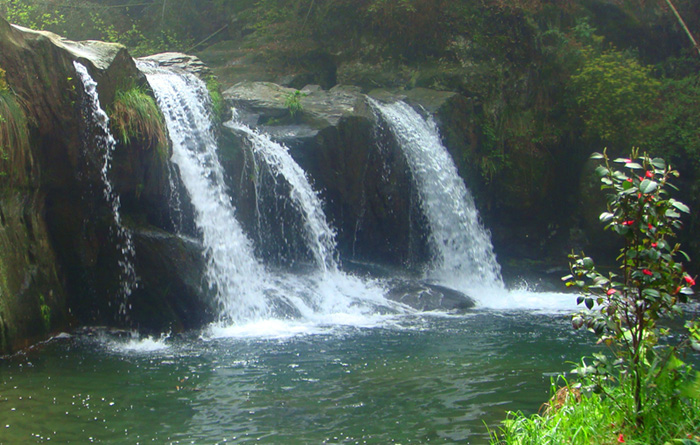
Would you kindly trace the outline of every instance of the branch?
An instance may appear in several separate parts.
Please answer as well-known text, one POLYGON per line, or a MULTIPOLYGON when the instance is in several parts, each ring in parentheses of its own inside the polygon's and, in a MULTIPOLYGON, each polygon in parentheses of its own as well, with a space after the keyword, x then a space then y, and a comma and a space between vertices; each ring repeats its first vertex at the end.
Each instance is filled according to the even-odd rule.
POLYGON ((674 14, 678 20, 680 24, 685 31, 700 56, 700 46, 693 36, 686 24, 681 16, 678 11, 672 3, 671 0, 666 0, 666 2, 672 10, 674 14))

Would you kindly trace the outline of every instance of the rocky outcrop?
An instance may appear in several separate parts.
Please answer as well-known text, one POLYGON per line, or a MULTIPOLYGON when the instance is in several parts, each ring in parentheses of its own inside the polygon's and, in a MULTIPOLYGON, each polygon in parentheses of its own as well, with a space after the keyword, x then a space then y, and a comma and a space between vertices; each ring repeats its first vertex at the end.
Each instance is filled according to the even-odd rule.
POLYGON ((137 137, 117 145, 108 176, 121 200, 121 217, 127 231, 132 232, 136 251, 134 263, 138 286, 126 302, 127 312, 119 311, 122 301, 119 263, 124 257, 115 240, 115 224, 111 204, 105 199, 102 175, 103 156, 84 122, 82 85, 73 64, 75 60, 85 65, 97 84, 102 108, 109 110, 119 88, 140 85, 148 91, 145 79, 124 47, 102 42, 71 42, 54 34, 15 27, 0 19, 0 66, 6 73, 7 83, 27 114, 29 142, 23 154, 14 156, 7 168, 14 173, 0 176, 0 354, 13 351, 76 324, 106 324, 122 327, 158 330, 191 328, 211 318, 206 290, 201 281, 204 266, 201 257, 201 248, 195 240, 186 240, 174 233, 175 224, 169 208, 170 182, 178 183, 177 172, 169 169, 169 147, 156 150, 137 137))
MULTIPOLYGON (((299 98, 301 110, 293 116, 285 104, 286 99, 297 91, 269 83, 245 82, 224 91, 224 98, 238 110, 239 119, 250 126, 256 127, 288 147, 293 158, 306 172, 324 201, 326 216, 337 231, 337 240, 341 258, 386 264, 417 269, 427 257, 427 245, 421 219, 411 183, 412 179, 403 155, 386 132, 378 131, 375 117, 365 96, 357 88, 338 86, 326 91, 316 87, 306 87, 299 98)), ((245 161, 245 138, 232 134, 222 156, 236 197, 240 220, 249 226, 256 220, 255 185, 241 179, 252 177, 245 161)))
POLYGON ((212 73, 208 66, 203 63, 200 59, 195 56, 176 52, 167 52, 141 58, 141 60, 145 60, 155 62, 164 67, 168 67, 192 73, 203 79, 205 79, 212 75, 212 73))

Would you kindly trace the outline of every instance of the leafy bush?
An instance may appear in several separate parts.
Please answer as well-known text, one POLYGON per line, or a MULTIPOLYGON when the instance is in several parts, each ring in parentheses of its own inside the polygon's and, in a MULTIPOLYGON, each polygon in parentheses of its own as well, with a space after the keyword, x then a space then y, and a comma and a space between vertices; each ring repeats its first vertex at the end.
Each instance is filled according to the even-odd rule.
POLYGON ((303 107, 301 103, 301 98, 306 96, 306 94, 302 92, 298 90, 288 94, 285 99, 285 106, 288 109, 291 116, 295 118, 296 114, 303 110, 303 107))
POLYGON ((571 77, 571 88, 577 102, 589 136, 598 137, 605 141, 619 146, 630 143, 636 146, 642 142, 644 133, 644 123, 648 118, 659 92, 660 82, 653 77, 651 68, 641 65, 637 59, 628 54, 612 49, 599 53, 589 46, 584 52, 584 65, 571 77))
POLYGON ((43 4, 28 2, 25 0, 0 0, 0 15, 3 15, 9 22, 29 28, 41 30, 50 30, 55 32, 66 24, 65 16, 55 9, 51 9, 50 4, 43 4))
POLYGON ((620 158, 613 162, 624 166, 624 171, 615 170, 606 155, 597 154, 593 157, 605 161, 597 170, 604 190, 609 190, 608 211, 603 213, 600 218, 607 228, 623 238, 624 244, 619 254, 620 272, 604 275, 597 271, 591 258, 572 255, 572 274, 566 277, 567 285, 579 287, 584 294, 578 298, 578 304, 585 304, 588 310, 574 317, 574 327, 588 326, 614 354, 614 362, 602 354, 595 357, 594 367, 578 367, 579 374, 592 374, 595 378, 596 389, 605 390, 607 380, 618 379, 631 390, 634 404, 620 407, 629 420, 643 431, 653 417, 649 415, 655 405, 675 403, 673 393, 658 393, 662 379, 679 382, 689 371, 678 358, 679 351, 688 346, 691 338, 681 344, 661 346, 660 342, 671 335, 670 329, 661 327, 658 320, 682 314, 680 303, 687 303, 695 280, 685 273, 682 264, 675 258, 680 255, 687 257, 673 240, 675 233, 681 226, 681 214, 690 212, 686 205, 668 196, 668 188, 674 188, 669 181, 679 175, 660 158, 652 158, 634 152, 629 159, 620 158))

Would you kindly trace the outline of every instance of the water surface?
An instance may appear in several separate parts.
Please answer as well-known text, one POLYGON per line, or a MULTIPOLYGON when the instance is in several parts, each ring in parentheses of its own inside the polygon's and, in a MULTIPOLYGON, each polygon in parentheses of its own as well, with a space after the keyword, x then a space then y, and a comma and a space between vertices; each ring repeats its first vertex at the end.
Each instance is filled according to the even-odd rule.
POLYGON ((568 363, 590 349, 590 337, 571 331, 569 316, 562 314, 536 314, 531 312, 482 310, 461 316, 429 315, 385 316, 359 323, 310 324, 270 320, 234 328, 212 328, 198 334, 160 339, 125 338, 103 333, 76 335, 0 362, 0 443, 58 442, 63 443, 271 443, 487 443, 487 425, 493 426, 503 419, 507 410, 537 411, 548 395, 551 375, 571 369, 568 363))

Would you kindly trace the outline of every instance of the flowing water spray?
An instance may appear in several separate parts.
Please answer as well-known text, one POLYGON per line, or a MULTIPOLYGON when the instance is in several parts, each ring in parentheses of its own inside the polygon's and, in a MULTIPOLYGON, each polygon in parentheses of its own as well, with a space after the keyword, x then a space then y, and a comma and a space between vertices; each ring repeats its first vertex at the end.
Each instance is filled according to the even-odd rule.
POLYGON ((104 198, 111 207, 114 221, 114 233, 117 240, 117 247, 122 255, 118 261, 120 269, 120 300, 119 313, 127 316, 128 304, 128 298, 137 286, 137 279, 133 262, 135 255, 135 249, 131 234, 127 229, 123 227, 120 212, 121 204, 119 195, 114 191, 114 187, 109 178, 113 153, 116 146, 116 142, 109 128, 109 118, 100 105, 97 89, 97 84, 90 75, 86 67, 77 61, 73 63, 85 91, 83 107, 86 122, 89 127, 87 134, 93 135, 91 141, 95 146, 102 156, 101 177, 104 186, 103 191, 104 198))
POLYGON ((489 234, 479 222, 479 216, 472 197, 459 174, 452 158, 442 143, 436 124, 431 119, 426 120, 405 102, 385 104, 370 99, 372 105, 383 121, 387 123, 405 155, 418 190, 421 208, 429 224, 429 237, 434 256, 427 277, 475 296, 484 292, 503 294, 505 289, 500 273, 500 268, 493 251, 489 234))
POLYGON ((275 142, 268 136, 252 129, 242 123, 235 117, 225 125, 244 134, 249 142, 254 156, 270 168, 275 176, 280 176, 289 183, 289 194, 288 199, 296 211, 301 214, 303 223, 303 237, 313 257, 315 265, 323 272, 335 272, 339 268, 335 259, 336 244, 335 239, 335 233, 328 223, 322 208, 322 204, 317 194, 312 188, 306 174, 290 155, 287 147, 275 142))

